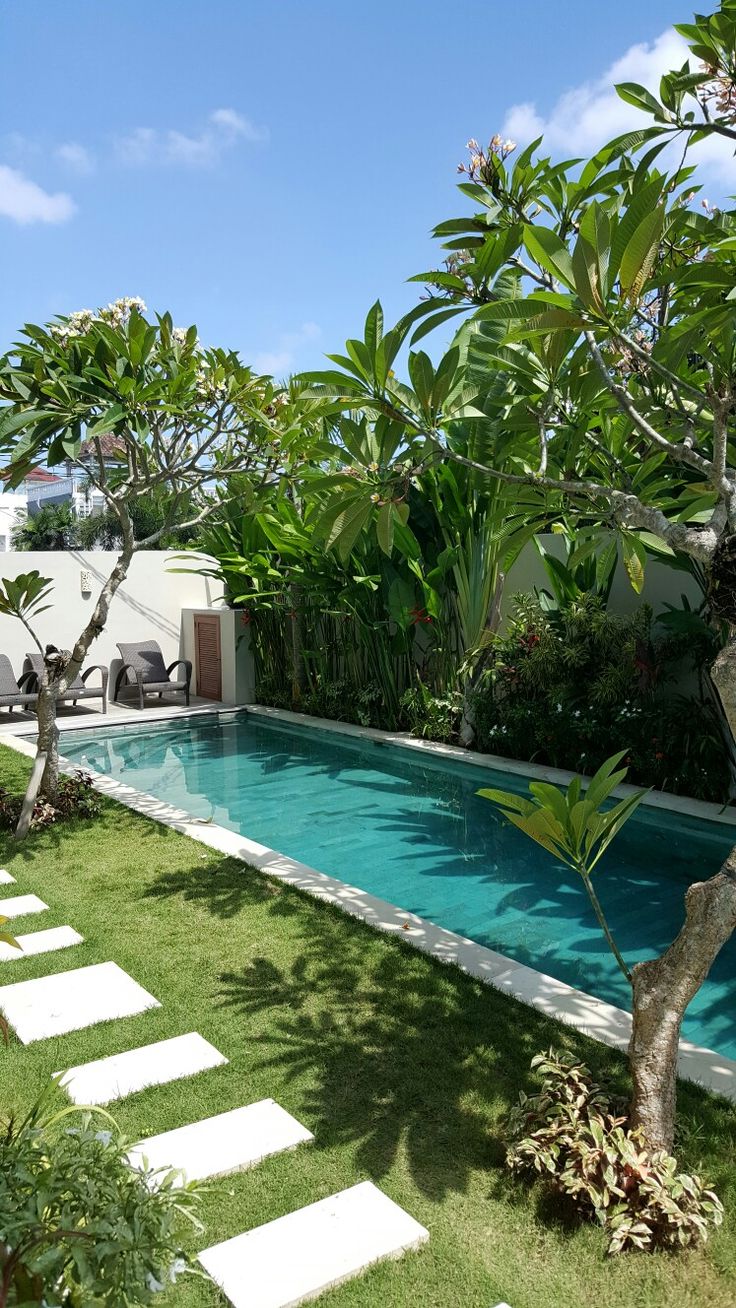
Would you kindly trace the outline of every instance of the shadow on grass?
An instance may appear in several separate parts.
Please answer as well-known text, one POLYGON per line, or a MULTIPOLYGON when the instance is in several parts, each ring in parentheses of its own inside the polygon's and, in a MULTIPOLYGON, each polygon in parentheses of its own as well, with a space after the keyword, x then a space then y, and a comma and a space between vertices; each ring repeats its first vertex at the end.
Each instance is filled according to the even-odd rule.
MULTIPOLYGON (((506 1145, 504 1117, 522 1089, 531 1093, 536 1083, 530 1072, 531 1056, 552 1044, 572 1049, 615 1093, 629 1093, 625 1058, 459 972, 421 955, 405 942, 386 939, 329 905, 320 904, 230 859, 216 865, 160 875, 146 893, 153 896, 181 896, 204 904, 214 916, 226 920, 251 907, 265 907, 269 917, 291 918, 292 960, 284 966, 282 948, 267 948, 244 968, 221 973, 221 1005, 249 1017, 264 1013, 272 1018, 267 1032, 259 1037, 264 1066, 278 1067, 302 1096, 300 1108, 322 1147, 352 1146, 358 1168, 377 1180, 387 1173, 399 1154, 405 1153, 416 1185, 434 1199, 452 1191, 466 1192, 473 1172, 486 1171, 491 1189, 510 1201, 529 1202, 528 1187, 513 1181, 504 1168, 506 1145)), ((719 1185, 734 1192, 734 1107, 689 1084, 681 1085, 682 1166, 704 1169, 719 1185)), ((575 1228, 569 1214, 560 1214, 540 1190, 537 1199, 539 1218, 563 1234, 575 1228)))
POLYGON ((235 860, 226 859, 216 864, 209 864, 205 869, 198 867, 162 873, 144 893, 147 898, 165 898, 181 896, 186 901, 204 904, 213 915, 222 919, 232 919, 249 906, 269 904, 275 913, 298 914, 299 908, 295 901, 286 908, 281 903, 281 888, 269 881, 255 870, 235 860))
MULTIPOLYGON (((490 1191, 512 1203, 530 1203, 529 1187, 513 1180, 505 1170, 505 1116, 521 1090, 531 1093, 537 1084, 530 1071, 531 1056, 551 1045, 569 1048, 615 1093, 629 1093, 625 1058, 476 981, 415 951, 407 942, 383 937, 337 910, 272 881, 233 859, 216 863, 162 874, 147 889, 146 895, 200 902, 215 917, 226 921, 251 908, 267 914, 267 919, 290 919, 283 935, 276 920, 265 930, 262 953, 241 969, 224 971, 219 975, 221 1005, 246 1018, 267 1014, 270 1022, 259 1038, 262 1066, 279 1068, 300 1098, 299 1111, 315 1133, 318 1146, 350 1148, 360 1171, 380 1181, 399 1157, 405 1157, 417 1187, 431 1199, 468 1189, 474 1173, 485 1172, 490 1191)), ((726 1199, 727 1190, 736 1201, 734 1106, 691 1085, 681 1086, 682 1167, 706 1172, 726 1199)), ((578 1223, 540 1188, 533 1197, 539 1219, 566 1238, 578 1223)))
POLYGON ((515 1078, 505 1072, 528 1063, 534 1044, 514 1017, 515 1004, 503 1013, 492 997, 448 969, 441 970, 387 941, 368 949, 362 936, 327 914, 312 913, 305 947, 285 970, 263 956, 241 971, 222 973, 222 1004, 250 1015, 264 1010, 273 1014, 272 1030, 262 1040, 264 1066, 277 1067, 302 1090, 301 1110, 322 1147, 353 1147, 358 1168, 376 1180, 384 1176, 403 1152, 418 1188, 435 1199, 450 1191, 466 1191, 473 1171, 499 1167, 504 1152, 494 1130, 499 1110, 508 1107, 515 1078))

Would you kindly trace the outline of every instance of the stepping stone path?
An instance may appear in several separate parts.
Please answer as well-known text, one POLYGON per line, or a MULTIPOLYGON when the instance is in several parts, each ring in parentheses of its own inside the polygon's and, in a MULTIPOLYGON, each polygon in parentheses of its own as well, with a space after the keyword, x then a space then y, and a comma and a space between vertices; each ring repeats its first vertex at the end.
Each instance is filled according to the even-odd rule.
POLYGON ((236 1308, 291 1308, 352 1277, 381 1260, 400 1257, 406 1251, 420 1247, 429 1237, 427 1230, 371 1183, 365 1182, 202 1251, 198 1259, 236 1308))
POLYGON ((29 980, 0 987, 0 1010, 23 1044, 81 1029, 99 1022, 134 1015, 161 1005, 114 962, 105 962, 33 980, 29 980))
POLYGON ((12 961, 61 949, 70 947, 83 941, 83 937, 69 926, 62 926, 26 934, 21 934, 15 937, 22 949, 19 949, 0 941, 0 961, 12 961))
MULTIPOLYGON (((129 1163, 138 1168, 177 1169, 183 1173, 177 1184, 221 1176, 252 1167, 267 1157, 312 1141, 314 1136, 294 1118, 270 1098, 146 1139, 134 1146, 127 1155, 129 1163)), ((152 1185, 160 1184, 165 1172, 151 1178, 152 1185)))
POLYGON ((103 1105, 122 1098, 146 1088, 191 1076, 208 1069, 227 1064, 229 1060, 200 1035, 193 1032, 74 1067, 63 1073, 57 1073, 61 1085, 74 1103, 92 1106, 103 1105))
MULTIPOLYGON (((427 1230, 370 1182, 365 1182, 204 1250, 198 1259, 235 1308, 292 1308, 355 1276, 373 1264, 419 1247, 429 1238, 427 1230)), ((220 1176, 252 1167, 267 1157, 312 1141, 314 1135, 270 1098, 142 1140, 128 1151, 127 1160, 133 1168, 151 1167, 157 1174, 148 1183, 157 1186, 168 1171, 180 1172, 177 1184, 220 1176)), ((114 962, 106 962, 0 987, 0 1011, 25 1044, 160 1007, 160 1003, 114 962)), ((228 1059, 196 1032, 190 1033, 82 1064, 55 1076, 74 1104, 103 1105, 148 1087, 166 1083, 226 1064, 228 1059)), ((68 925, 18 936, 24 953, 0 942, 0 962, 46 953, 78 944, 84 938, 68 925)), ((48 910, 48 906, 34 894, 0 900, 0 915, 10 918, 48 910)), ((15 883, 6 869, 0 869, 0 885, 15 883)))
POLYGON ((48 906, 36 894, 27 894, 0 900, 0 916, 4 916, 9 919, 48 910, 48 906))

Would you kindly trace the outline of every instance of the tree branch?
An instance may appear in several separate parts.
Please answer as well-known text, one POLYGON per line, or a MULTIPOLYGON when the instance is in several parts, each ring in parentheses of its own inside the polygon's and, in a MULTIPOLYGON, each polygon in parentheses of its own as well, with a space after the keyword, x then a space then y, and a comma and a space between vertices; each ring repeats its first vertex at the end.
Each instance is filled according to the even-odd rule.
MULTIPOLYGON (((591 355, 606 386, 621 408, 629 417, 638 431, 659 448, 668 452, 671 457, 692 467, 713 482, 713 463, 683 442, 675 443, 660 434, 638 411, 626 388, 614 380, 591 331, 587 328, 583 333, 591 355)), ((723 478, 717 488, 722 494, 731 495, 731 487, 723 478)))

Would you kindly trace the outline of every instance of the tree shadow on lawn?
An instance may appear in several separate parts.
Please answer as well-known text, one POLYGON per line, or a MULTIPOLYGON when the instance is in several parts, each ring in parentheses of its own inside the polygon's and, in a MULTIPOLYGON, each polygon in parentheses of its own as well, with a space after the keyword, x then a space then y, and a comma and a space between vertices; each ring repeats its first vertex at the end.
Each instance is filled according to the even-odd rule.
MULTIPOLYGON (((486 1172, 491 1190, 509 1202, 529 1203, 529 1189, 509 1176, 504 1165, 507 1142, 503 1119, 521 1091, 532 1094, 539 1084, 529 1069, 532 1056, 552 1045, 572 1050, 615 1093, 628 1095, 629 1087, 624 1057, 467 976, 454 966, 428 958, 400 939, 384 937, 330 905, 322 904, 231 859, 160 876, 146 892, 149 896, 182 896, 203 903, 217 918, 230 919, 250 907, 265 907, 269 917, 288 918, 292 961, 283 965, 283 940, 269 957, 268 946, 244 968, 220 973, 221 1005, 246 1017, 269 1014, 270 1028, 258 1036, 262 1067, 279 1068, 301 1097, 299 1112, 315 1134, 318 1146, 354 1148, 357 1168, 379 1181, 403 1154, 418 1188, 432 1200, 469 1189, 474 1172, 486 1172)), ((680 1098, 685 1128, 681 1166, 705 1170, 721 1191, 734 1189, 734 1106, 684 1083, 680 1098)), ((536 1199, 539 1218, 564 1234, 577 1227, 568 1212, 538 1189, 536 1199)))
MULTIPOLYGON (((189 902, 202 903, 214 916, 226 920, 234 918, 247 907, 259 904, 270 904, 273 912, 285 914, 280 902, 282 888, 264 877, 251 867, 236 860, 226 859, 216 864, 172 871, 162 873, 144 893, 144 897, 161 898, 181 896, 189 902)), ((298 912, 298 904, 294 903, 286 910, 289 914, 298 912)))

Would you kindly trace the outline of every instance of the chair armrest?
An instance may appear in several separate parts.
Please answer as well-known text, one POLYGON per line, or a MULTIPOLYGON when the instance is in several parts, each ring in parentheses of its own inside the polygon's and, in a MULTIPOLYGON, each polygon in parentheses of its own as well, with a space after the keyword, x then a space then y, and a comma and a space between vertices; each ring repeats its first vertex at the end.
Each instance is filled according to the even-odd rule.
POLYGON ((22 692, 25 684, 28 683, 28 693, 37 693, 40 689, 40 682, 36 670, 30 669, 21 674, 17 681, 18 689, 22 692))
POLYGON ((169 679, 174 668, 178 666, 183 666, 186 674, 187 680, 191 680, 192 668, 192 661, 185 659, 178 659, 171 663, 166 670, 169 679))
POLYGON ((117 674, 114 689, 113 700, 117 700, 119 690, 123 684, 123 680, 128 672, 132 673, 139 690, 142 685, 142 672, 129 664, 123 662, 117 674))
POLYGON ((81 673, 81 679, 86 686, 88 676, 95 672, 101 673, 101 688, 104 694, 106 690, 108 679, 108 668, 102 665, 90 665, 85 671, 81 673))

